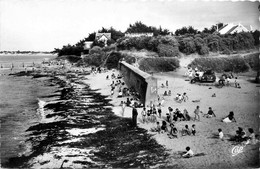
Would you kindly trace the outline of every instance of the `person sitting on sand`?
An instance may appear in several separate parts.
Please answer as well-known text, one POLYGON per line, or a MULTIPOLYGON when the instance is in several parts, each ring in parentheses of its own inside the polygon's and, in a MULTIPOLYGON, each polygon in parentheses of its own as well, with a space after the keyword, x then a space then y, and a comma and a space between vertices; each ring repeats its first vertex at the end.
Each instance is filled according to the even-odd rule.
POLYGON ((168 95, 166 90, 163 95, 163 96, 167 96, 168 95))
POLYGON ((218 130, 219 134, 217 135, 219 135, 219 139, 223 140, 224 135, 222 131, 223 130, 219 128, 218 130))
POLYGON ((185 124, 185 128, 182 129, 182 136, 191 135, 191 133, 187 124, 186 126, 185 124))
POLYGON ((162 121, 162 123, 161 130, 165 132, 168 132, 167 124, 166 121, 162 121))
POLYGON ((209 107, 208 113, 203 115, 203 117, 210 118, 214 116, 215 118, 216 116, 211 107, 209 107))
POLYGON ((216 97, 216 94, 214 93, 213 92, 212 97, 216 97))
POLYGON ((250 134, 247 138, 248 139, 248 143, 252 142, 250 143, 254 144, 256 143, 256 137, 253 129, 251 128, 248 129, 248 130, 250 134))
POLYGON ((226 122, 227 123, 232 122, 236 122, 236 120, 235 120, 233 111, 231 111, 228 116, 223 119, 222 122, 226 122))
POLYGON ((192 135, 194 135, 194 137, 196 133, 195 124, 193 124, 191 130, 192 135))
POLYGON ((178 100, 181 104, 182 101, 182 97, 181 94, 178 94, 177 102, 178 100))
POLYGON ((170 124, 170 128, 171 128, 169 133, 166 135, 170 136, 168 137, 172 139, 173 138, 178 138, 178 131, 176 127, 175 127, 173 123, 170 124))
POLYGON ((188 158, 194 156, 194 152, 189 148, 191 147, 186 147, 186 150, 187 152, 181 156, 188 158))
POLYGON ((239 83, 237 83, 237 88, 239 88, 240 90, 241 87, 239 83))
POLYGON ((122 95, 122 90, 119 90, 118 97, 121 98, 123 94, 122 95))
POLYGON ((238 127, 238 131, 237 129, 236 134, 234 138, 235 138, 235 141, 242 142, 247 140, 246 135, 246 133, 242 127, 238 127))
POLYGON ((182 99, 185 103, 188 99, 188 97, 186 93, 184 92, 182 96, 182 97, 181 101, 182 99))
POLYGON ((168 96, 171 96, 171 90, 168 91, 168 96))
POLYGON ((184 115, 183 115, 179 109, 177 107, 175 115, 176 113, 177 116, 177 118, 176 121, 180 120, 178 121, 184 121, 185 119, 184 115))
POLYGON ((156 126, 157 127, 151 128, 151 131, 156 132, 158 132, 160 135, 161 131, 161 127, 159 121, 158 123, 157 121, 156 126))
POLYGON ((186 108, 185 110, 184 108, 183 113, 184 119, 185 121, 189 121, 191 118, 186 108))
POLYGON ((165 87, 163 83, 161 84, 161 88, 164 88, 165 87))

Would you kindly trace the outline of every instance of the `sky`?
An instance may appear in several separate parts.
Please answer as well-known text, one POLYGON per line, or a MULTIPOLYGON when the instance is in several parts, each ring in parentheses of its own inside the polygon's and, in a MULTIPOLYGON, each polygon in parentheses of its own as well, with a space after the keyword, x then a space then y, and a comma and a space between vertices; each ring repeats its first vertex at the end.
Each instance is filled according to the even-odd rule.
POLYGON ((258 8, 259 2, 241 1, 237 2, 209 0, 205 1, 197 0, 191 0, 187 1, 183 0, 175 1, 177 0, 0 0, 0 51, 10 50, 11 51, 23 50, 38 51, 52 51, 56 48, 60 48, 64 45, 70 44, 73 45, 83 38, 88 37, 88 34, 100 30, 102 27, 107 28, 112 27, 123 32, 129 27, 129 24, 133 24, 137 21, 140 21, 146 25, 165 28, 174 33, 176 29, 182 28, 184 26, 191 26, 202 31, 205 27, 209 28, 213 25, 220 22, 225 23, 243 24, 248 29, 250 24, 255 29, 259 29, 260 25, 259 20, 259 12, 258 8))

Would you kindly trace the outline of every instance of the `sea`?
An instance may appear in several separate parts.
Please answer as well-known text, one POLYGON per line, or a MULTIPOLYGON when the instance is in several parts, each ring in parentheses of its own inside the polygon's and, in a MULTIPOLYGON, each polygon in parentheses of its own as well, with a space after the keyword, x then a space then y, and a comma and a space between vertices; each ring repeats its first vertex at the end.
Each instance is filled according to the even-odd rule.
POLYGON ((32 79, 32 77, 26 76, 21 76, 21 77, 9 75, 9 74, 25 70, 29 70, 40 66, 43 60, 47 60, 54 59, 57 55, 37 54, 31 54, 5 55, 1 54, 0 57, 0 126, 0 139, 1 143, 0 148, 0 155, 1 159, 0 164, 5 163, 11 157, 13 157, 22 152, 26 149, 25 145, 26 135, 26 129, 31 125, 39 122, 41 118, 40 114, 36 112, 41 103, 41 97, 53 92, 54 88, 48 87, 45 85, 43 80, 36 79, 32 79))

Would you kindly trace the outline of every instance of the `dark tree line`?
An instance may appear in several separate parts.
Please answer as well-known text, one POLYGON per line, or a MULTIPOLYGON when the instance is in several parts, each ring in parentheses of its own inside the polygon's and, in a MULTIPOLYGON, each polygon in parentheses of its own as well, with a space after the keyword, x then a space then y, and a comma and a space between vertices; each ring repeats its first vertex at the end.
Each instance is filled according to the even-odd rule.
MULTIPOLYGON (((191 26, 185 27, 180 28, 175 31, 176 38, 178 42, 177 45, 173 45, 174 48, 167 46, 162 41, 158 41, 163 39, 155 37, 160 36, 173 35, 168 29, 163 29, 161 26, 158 28, 152 26, 148 26, 139 21, 129 25, 129 26, 125 32, 122 32, 113 28, 114 27, 106 28, 103 27, 96 32, 103 33, 111 33, 111 40, 107 41, 108 46, 115 43, 121 48, 129 49, 133 47, 139 50, 142 49, 146 49, 165 54, 165 52, 170 51, 175 55, 179 51, 175 48, 178 46, 180 52, 188 54, 196 52, 200 54, 206 54, 210 51, 214 52, 219 51, 225 50, 226 52, 235 50, 238 48, 244 49, 245 48, 251 47, 252 41, 247 39, 250 39, 252 35, 254 42, 253 41, 254 45, 259 45, 259 38, 260 32, 257 30, 253 32, 250 32, 251 35, 247 34, 239 35, 236 34, 232 35, 227 35, 221 36, 213 34, 225 24, 219 23, 208 28, 204 28, 201 32, 191 26), (133 38, 133 39, 124 37, 124 33, 134 33, 143 33, 145 32, 154 34, 154 38, 133 38), (243 41, 243 45, 239 44, 243 41)), ((88 35, 88 37, 81 40, 74 45, 69 44, 64 46, 60 49, 56 47, 53 52, 58 54, 58 56, 65 55, 76 55, 80 56, 84 49, 84 43, 87 41, 93 41, 92 47, 95 46, 104 47, 105 45, 103 42, 95 40, 96 31, 88 35)))

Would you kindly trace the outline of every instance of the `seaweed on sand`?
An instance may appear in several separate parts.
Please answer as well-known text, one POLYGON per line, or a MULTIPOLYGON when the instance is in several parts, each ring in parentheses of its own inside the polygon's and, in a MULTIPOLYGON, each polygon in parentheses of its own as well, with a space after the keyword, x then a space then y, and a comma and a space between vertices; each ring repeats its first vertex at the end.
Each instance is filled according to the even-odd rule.
MULTIPOLYGON (((158 144, 146 130, 138 127, 133 127, 131 124, 131 119, 115 116, 111 109, 112 108, 105 108, 104 106, 110 105, 109 100, 107 96, 103 96, 96 91, 90 89, 87 85, 85 88, 77 92, 74 90, 70 90, 67 92, 73 96, 68 100, 58 102, 54 104, 48 104, 43 108, 54 110, 54 116, 62 116, 62 120, 46 123, 41 123, 31 126, 27 131, 31 133, 28 136, 27 142, 31 142, 32 148, 30 152, 20 157, 15 157, 10 159, 8 164, 4 165, 8 167, 31 167, 28 162, 33 158, 45 153, 51 151, 51 147, 61 147, 65 146, 69 148, 86 149, 92 149, 94 148, 92 156, 85 154, 78 154, 79 156, 85 155, 89 157, 94 163, 79 160, 72 163, 81 163, 83 167, 104 167, 127 168, 146 167, 167 164, 166 159, 169 155, 164 147, 158 144), (65 143, 59 144, 63 141, 69 140, 73 137, 65 130, 70 129, 88 129, 99 128, 100 126, 105 127, 105 129, 86 135, 81 135, 79 141, 75 142, 65 143), (98 104, 92 104, 85 106, 78 104, 82 95, 87 96, 92 99, 92 103, 100 103, 98 104), (71 117, 65 117, 69 115, 71 117)), ((55 79, 56 84, 64 85, 64 83, 59 79, 55 79)), ((67 155, 65 158, 69 158, 67 155)))

